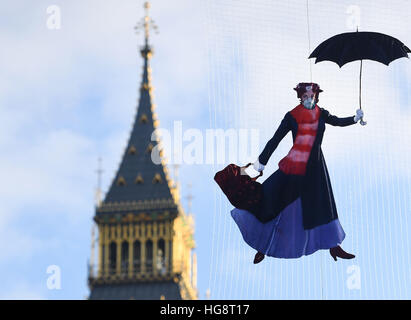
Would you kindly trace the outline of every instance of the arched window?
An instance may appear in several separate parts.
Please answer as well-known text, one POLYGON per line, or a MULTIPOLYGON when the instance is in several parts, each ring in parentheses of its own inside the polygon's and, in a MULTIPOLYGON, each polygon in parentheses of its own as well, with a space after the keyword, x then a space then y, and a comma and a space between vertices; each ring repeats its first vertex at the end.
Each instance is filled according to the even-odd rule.
POLYGON ((141 246, 140 241, 136 240, 133 245, 133 265, 134 273, 138 273, 141 272, 141 246))
POLYGON ((164 239, 160 239, 158 242, 157 264, 157 266, 156 266, 159 273, 164 275, 166 273, 165 260, 166 259, 165 254, 165 243, 164 239))
POLYGON ((102 250, 101 253, 102 260, 101 261, 101 273, 104 274, 106 270, 105 269, 106 265, 105 267, 105 247, 106 249, 105 245, 102 245, 101 250, 102 250))
POLYGON ((115 274, 116 266, 117 247, 117 246, 115 242, 111 242, 109 246, 109 274, 111 275, 115 274))
POLYGON ((151 273, 153 270, 153 243, 151 240, 147 240, 146 243, 146 267, 146 272, 151 273))
POLYGON ((173 270, 172 257, 173 259, 173 244, 172 240, 167 240, 169 241, 169 245, 167 246, 169 246, 168 259, 168 271, 172 272, 173 270))
POLYGON ((121 247, 121 271, 122 275, 126 275, 128 274, 129 250, 129 245, 127 241, 123 241, 121 247))

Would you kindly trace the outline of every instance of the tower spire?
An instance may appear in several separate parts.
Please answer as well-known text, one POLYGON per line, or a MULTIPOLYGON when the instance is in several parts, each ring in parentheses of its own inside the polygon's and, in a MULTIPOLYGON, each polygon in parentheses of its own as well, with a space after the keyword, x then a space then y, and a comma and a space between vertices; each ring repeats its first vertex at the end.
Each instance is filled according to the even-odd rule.
POLYGON ((107 209, 109 213, 112 210, 107 208, 116 204, 124 207, 122 202, 134 203, 135 202, 151 201, 157 200, 163 202, 165 207, 170 205, 176 209, 177 204, 172 194, 172 190, 171 181, 169 181, 168 170, 163 155, 161 142, 156 130, 159 124, 155 110, 154 98, 150 62, 153 51, 149 43, 149 32, 151 28, 157 31, 157 27, 149 15, 150 2, 144 2, 145 15, 135 28, 136 32, 144 30, 145 36, 145 42, 140 51, 143 58, 143 68, 137 112, 128 142, 127 146, 124 152, 123 157, 116 175, 98 211, 101 212, 107 209))
MULTIPOLYGON (((146 13, 141 23, 135 28, 144 30, 145 42, 140 51, 144 61, 137 110, 128 141, 119 166, 104 199, 96 208, 94 219, 98 227, 98 267, 96 275, 89 274, 90 299, 137 299, 141 298, 156 299, 160 297, 167 299, 196 299, 199 295, 190 278, 189 260, 195 244, 193 238, 194 230, 193 223, 187 219, 180 202, 178 189, 173 185, 168 171, 161 141, 161 137, 156 130, 160 124, 155 109, 150 63, 152 52, 149 42, 149 29, 157 29, 148 12, 150 6, 149 2, 144 2, 146 13)), ((92 256, 95 249, 92 243, 92 256)))

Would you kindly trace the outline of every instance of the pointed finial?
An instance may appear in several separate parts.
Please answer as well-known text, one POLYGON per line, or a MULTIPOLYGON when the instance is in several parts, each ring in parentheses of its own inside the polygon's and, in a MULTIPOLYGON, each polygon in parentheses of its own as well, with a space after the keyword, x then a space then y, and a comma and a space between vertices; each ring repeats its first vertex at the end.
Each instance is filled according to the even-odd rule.
POLYGON ((95 196, 96 206, 99 206, 101 203, 101 177, 103 172, 101 162, 102 164, 102 159, 100 156, 98 159, 98 169, 96 170, 97 176, 97 187, 95 196))
POLYGON ((144 18, 136 25, 135 29, 137 34, 138 34, 140 29, 144 29, 145 37, 145 46, 149 48, 149 42, 148 44, 149 38, 149 29, 152 28, 157 34, 158 32, 158 28, 155 24, 154 20, 149 17, 149 10, 151 5, 147 0, 144 4, 145 12, 146 12, 144 18))

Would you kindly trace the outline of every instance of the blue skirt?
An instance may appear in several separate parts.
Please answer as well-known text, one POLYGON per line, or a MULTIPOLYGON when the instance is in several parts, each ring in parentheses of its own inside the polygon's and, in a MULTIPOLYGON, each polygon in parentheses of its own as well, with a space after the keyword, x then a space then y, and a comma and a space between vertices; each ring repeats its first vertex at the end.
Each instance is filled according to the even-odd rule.
POLYGON ((238 227, 245 242, 253 248, 266 255, 278 258, 298 258, 304 255, 309 255, 320 249, 328 249, 341 244, 345 237, 345 233, 338 219, 334 219, 329 223, 317 226, 311 229, 304 229, 303 224, 303 214, 301 198, 291 185, 290 180, 279 170, 265 181, 263 185, 265 192, 266 201, 263 212, 273 212, 275 217, 267 222, 263 223, 252 213, 246 210, 235 208, 231 211, 231 215, 238 227), (283 200, 288 197, 289 199, 283 200))

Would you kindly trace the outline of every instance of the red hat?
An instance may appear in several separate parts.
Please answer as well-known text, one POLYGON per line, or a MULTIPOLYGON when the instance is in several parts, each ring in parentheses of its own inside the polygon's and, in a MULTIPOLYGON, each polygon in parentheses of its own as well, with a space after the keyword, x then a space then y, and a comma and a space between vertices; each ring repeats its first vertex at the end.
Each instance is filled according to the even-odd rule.
POLYGON ((323 89, 322 91, 317 83, 308 83, 302 82, 297 85, 296 88, 292 88, 297 91, 297 97, 299 98, 303 97, 302 96, 306 91, 311 89, 314 93, 318 93, 323 92, 323 89))

